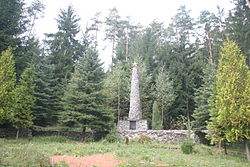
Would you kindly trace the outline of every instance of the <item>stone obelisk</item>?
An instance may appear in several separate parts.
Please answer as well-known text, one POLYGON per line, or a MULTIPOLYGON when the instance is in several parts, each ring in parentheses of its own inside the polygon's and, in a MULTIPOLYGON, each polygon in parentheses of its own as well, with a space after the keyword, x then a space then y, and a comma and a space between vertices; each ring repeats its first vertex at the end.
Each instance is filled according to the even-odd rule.
POLYGON ((137 63, 133 63, 132 68, 131 86, 130 99, 130 105, 129 116, 127 120, 119 120, 118 123, 118 130, 121 134, 124 131, 130 130, 145 131, 148 129, 147 122, 147 120, 142 120, 142 116, 140 99, 139 80, 139 75, 137 67, 137 63))
POLYGON ((133 63, 132 66, 132 73, 131 84, 130 101, 130 105, 129 116, 128 120, 133 121, 137 121, 142 119, 141 108, 140 98, 139 81, 139 76, 137 66, 138 65, 137 63, 133 63))

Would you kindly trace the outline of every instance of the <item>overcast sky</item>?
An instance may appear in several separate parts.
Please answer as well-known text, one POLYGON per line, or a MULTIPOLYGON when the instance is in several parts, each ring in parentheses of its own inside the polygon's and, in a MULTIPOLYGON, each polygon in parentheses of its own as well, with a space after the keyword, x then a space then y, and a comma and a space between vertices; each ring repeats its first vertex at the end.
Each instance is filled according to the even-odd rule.
MULTIPOLYGON (((233 7, 229 0, 40 0, 45 6, 44 17, 39 19, 36 23, 35 31, 37 35, 40 39, 44 38, 44 33, 56 32, 57 28, 57 24, 55 18, 57 18, 60 9, 66 9, 68 5, 72 5, 81 19, 80 24, 83 29, 84 29, 87 23, 97 12, 101 12, 103 16, 107 16, 110 8, 116 7, 121 17, 124 18, 127 16, 131 17, 132 22, 138 23, 138 22, 145 26, 152 22, 155 18, 156 19, 161 22, 168 24, 173 16, 176 14, 177 10, 181 5, 185 5, 187 9, 191 10, 191 16, 195 18, 199 15, 200 11, 205 10, 216 13, 218 5, 225 8, 225 12, 233 7)), ((111 54, 107 48, 104 52, 103 49, 107 44, 103 44, 99 47, 100 57, 105 63, 107 67, 111 59, 109 54, 111 54)), ((29 3, 33 0, 24 0, 29 3)))

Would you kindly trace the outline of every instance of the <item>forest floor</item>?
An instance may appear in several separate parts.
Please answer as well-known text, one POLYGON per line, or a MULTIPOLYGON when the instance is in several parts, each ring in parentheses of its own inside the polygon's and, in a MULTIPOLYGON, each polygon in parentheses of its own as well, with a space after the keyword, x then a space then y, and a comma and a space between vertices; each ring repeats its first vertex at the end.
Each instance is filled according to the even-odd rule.
MULTIPOLYGON (((72 161, 77 162, 76 167, 81 167, 79 164, 85 167, 107 167, 111 167, 115 166, 120 167, 145 167, 168 166, 211 167, 219 166, 222 167, 250 167, 250 165, 243 154, 232 154, 226 155, 220 152, 217 148, 203 145, 195 145, 193 154, 184 154, 181 152, 179 143, 167 144, 153 143, 155 142, 140 143, 136 141, 133 141, 126 145, 124 141, 109 143, 105 140, 98 142, 90 142, 82 143, 68 138, 57 136, 52 136, 50 137, 35 137, 31 140, 21 138, 20 140, 8 139, 0 139, 0 167, 40 167, 38 166, 46 167, 68 167, 66 166, 74 167, 72 161)), ((238 152, 242 152, 242 150, 235 150, 238 152)))

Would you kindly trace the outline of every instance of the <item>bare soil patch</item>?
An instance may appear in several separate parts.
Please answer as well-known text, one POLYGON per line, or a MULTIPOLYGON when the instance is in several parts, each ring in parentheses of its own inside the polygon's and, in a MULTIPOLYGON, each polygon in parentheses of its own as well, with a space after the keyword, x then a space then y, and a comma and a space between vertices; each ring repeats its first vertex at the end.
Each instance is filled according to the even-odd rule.
POLYGON ((68 155, 64 155, 54 156, 50 157, 50 158, 52 165, 53 165, 61 161, 63 161, 71 167, 90 167, 94 166, 103 167, 114 167, 120 164, 122 164, 126 162, 122 160, 118 160, 114 155, 110 154, 95 154, 97 155, 93 155, 81 157, 76 157, 68 155))

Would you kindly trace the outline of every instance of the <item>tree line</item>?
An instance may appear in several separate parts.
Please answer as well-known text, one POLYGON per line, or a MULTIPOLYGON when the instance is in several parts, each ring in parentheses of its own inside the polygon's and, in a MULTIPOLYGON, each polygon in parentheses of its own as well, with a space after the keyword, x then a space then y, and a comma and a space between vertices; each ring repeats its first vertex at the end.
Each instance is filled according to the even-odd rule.
POLYGON ((82 129, 83 133, 87 130, 104 131, 111 131, 117 121, 128 118, 131 68, 132 62, 138 62, 140 74, 140 88, 143 119, 147 119, 151 129, 187 129, 186 123, 191 121, 193 129, 199 131, 209 129, 214 132, 210 137, 212 141, 232 142, 242 140, 246 142, 246 149, 250 136, 249 86, 250 44, 250 11, 245 0, 233 0, 234 8, 228 12, 218 6, 217 14, 203 10, 197 18, 192 18, 188 9, 184 6, 179 7, 170 24, 166 25, 156 20, 146 27, 133 23, 129 18, 123 19, 116 8, 110 9, 108 16, 101 20, 101 13, 96 14, 91 20, 91 24, 83 30, 79 24, 80 19, 72 6, 60 10, 57 19, 57 32, 46 34, 45 40, 41 42, 37 38, 33 30, 35 20, 41 16, 45 7, 39 0, 35 0, 29 7, 21 0, 0 0, 0 49, 2 53, 0 59, 0 120, 1 126, 20 128, 36 125, 43 126, 58 126, 77 127, 82 129), (111 56, 112 60, 109 70, 105 72, 102 67, 97 49, 100 27, 104 27, 105 39, 112 44, 111 56))

